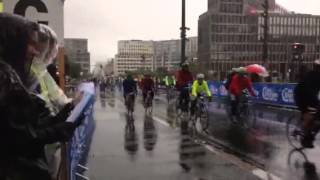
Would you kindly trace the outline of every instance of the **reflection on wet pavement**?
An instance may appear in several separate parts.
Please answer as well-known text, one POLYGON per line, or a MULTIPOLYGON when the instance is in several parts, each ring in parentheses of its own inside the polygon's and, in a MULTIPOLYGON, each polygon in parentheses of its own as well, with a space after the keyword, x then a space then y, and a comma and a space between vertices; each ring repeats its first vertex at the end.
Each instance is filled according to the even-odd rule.
MULTIPOLYGON (((227 148, 228 151, 246 159, 251 162, 255 162, 256 164, 283 179, 311 179, 304 174, 310 170, 302 168, 302 172, 300 176, 298 171, 290 171, 290 164, 287 163, 288 157, 292 148, 289 144, 286 135, 286 123, 290 118, 299 119, 299 112, 292 110, 275 108, 264 105, 254 104, 251 109, 256 117, 256 121, 254 125, 250 127, 245 127, 231 123, 226 114, 226 107, 224 101, 218 101, 210 104, 210 134, 207 139, 222 145, 227 148)), ((311 150, 303 150, 304 155, 312 160, 314 167, 320 166, 320 150, 319 141, 316 141, 316 148, 311 150)), ((167 115, 166 117, 169 124, 175 124, 173 105, 166 106, 165 100, 162 105, 165 109, 167 115)), ((298 161, 304 168, 305 161, 301 158, 296 158, 296 165, 298 161)), ((316 171, 312 177, 313 178, 317 178, 320 171, 316 171)), ((158 115, 163 117, 164 111, 163 111, 158 115)), ((311 162, 308 160, 307 164, 311 162)), ((317 168, 312 169, 317 170, 317 168)))
POLYGON ((125 140, 124 144, 125 148, 129 155, 133 155, 133 156, 137 153, 138 149, 138 140, 135 126, 134 121, 134 119, 132 119, 127 116, 126 115, 126 119, 125 132, 124 138, 125 140))
POLYGON ((145 116, 144 123, 143 131, 144 141, 144 148, 148 151, 152 151, 154 148, 157 142, 157 132, 153 118, 149 116, 145 116))
MULTIPOLYGON (((106 107, 102 107, 102 103, 97 103, 95 109, 97 125, 91 149, 88 165, 90 169, 89 176, 91 180, 151 180, 211 180, 215 179, 220 180, 228 180, 232 179, 247 180, 253 180, 260 179, 251 173, 250 169, 245 169, 234 163, 217 155, 214 151, 210 151, 202 144, 197 143, 194 138, 190 136, 186 130, 174 129, 165 124, 165 120, 161 122, 153 117, 143 115, 145 114, 139 98, 137 101, 133 121, 127 117, 120 94, 113 96, 107 95, 106 107), (114 100, 113 107, 108 102, 114 100)), ((166 115, 167 107, 159 102, 155 102, 155 109, 154 116, 162 115, 166 115)))

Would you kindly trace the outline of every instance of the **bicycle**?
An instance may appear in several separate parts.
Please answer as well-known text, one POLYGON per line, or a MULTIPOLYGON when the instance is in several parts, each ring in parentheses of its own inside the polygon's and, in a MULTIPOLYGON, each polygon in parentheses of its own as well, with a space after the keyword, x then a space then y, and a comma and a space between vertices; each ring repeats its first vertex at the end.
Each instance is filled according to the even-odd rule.
MULTIPOLYGON (((303 149, 303 147, 301 145, 301 141, 304 136, 305 135, 303 130, 302 127, 303 120, 300 118, 294 118, 294 116, 293 116, 289 118, 286 124, 286 135, 289 143, 293 148, 298 149, 303 149)), ((318 110, 315 109, 310 111, 311 114, 314 114, 314 123, 312 128, 311 133, 316 135, 319 131, 320 127, 320 123, 318 119, 319 115, 318 112, 319 114, 318 110)))
POLYGON ((152 95, 151 96, 152 91, 148 91, 147 94, 144 104, 145 109, 145 113, 151 115, 153 111, 153 108, 152 95))
POLYGON ((167 88, 167 102, 170 103, 170 102, 174 97, 175 96, 174 87, 170 86, 168 87, 167 88))
POLYGON ((132 118, 133 116, 134 109, 134 105, 135 93, 133 92, 130 93, 126 95, 125 103, 127 110, 127 112, 128 116, 132 118))
POLYGON ((180 97, 177 98, 176 105, 176 117, 178 123, 180 118, 181 125, 181 129, 189 128, 188 127, 188 120, 190 105, 190 94, 189 96, 190 91, 190 87, 184 87, 180 93, 182 93, 179 95, 183 97, 182 98, 180 102, 180 97))
POLYGON ((194 131, 199 133, 206 132, 209 126, 209 115, 208 106, 204 95, 202 94, 198 97, 197 101, 194 112, 195 112, 194 117, 191 117, 192 121, 192 127, 194 131))
POLYGON ((231 123, 235 124, 237 123, 247 128, 250 128, 255 126, 256 120, 256 115, 253 111, 251 107, 250 107, 252 103, 250 102, 249 98, 249 94, 247 90, 243 90, 243 95, 239 97, 239 101, 237 109, 236 122, 233 118, 232 115, 228 115, 230 116, 231 123))

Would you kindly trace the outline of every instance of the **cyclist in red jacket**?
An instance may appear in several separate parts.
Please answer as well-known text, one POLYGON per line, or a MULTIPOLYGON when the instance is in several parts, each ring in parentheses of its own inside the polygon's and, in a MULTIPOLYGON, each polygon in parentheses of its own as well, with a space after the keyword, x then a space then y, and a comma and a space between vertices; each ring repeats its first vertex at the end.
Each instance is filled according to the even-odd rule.
POLYGON ((231 110, 232 116, 238 116, 237 107, 238 109, 239 100, 242 95, 244 90, 248 90, 251 95, 255 97, 256 96, 254 91, 253 88, 251 80, 247 77, 247 75, 246 68, 239 68, 238 72, 237 74, 233 76, 230 86, 230 90, 231 106, 231 110))
POLYGON ((188 103, 190 101, 190 97, 189 95, 190 93, 189 84, 193 82, 193 78, 194 79, 192 74, 189 70, 189 64, 187 63, 183 63, 181 67, 181 71, 180 69, 176 74, 176 87, 179 92, 179 105, 181 108, 182 100, 185 99, 187 100, 188 103))
POLYGON ((154 96, 155 84, 150 74, 145 74, 143 79, 141 81, 141 88, 143 96, 143 101, 144 103, 147 96, 147 94, 150 90, 151 94, 151 95, 152 100, 154 96))

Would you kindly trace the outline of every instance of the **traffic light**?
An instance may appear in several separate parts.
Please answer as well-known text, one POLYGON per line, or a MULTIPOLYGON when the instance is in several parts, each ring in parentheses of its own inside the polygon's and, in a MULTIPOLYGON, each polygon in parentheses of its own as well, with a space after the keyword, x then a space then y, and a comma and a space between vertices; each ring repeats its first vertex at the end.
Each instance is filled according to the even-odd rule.
POLYGON ((296 43, 292 44, 292 50, 293 60, 302 60, 302 55, 305 51, 305 45, 304 45, 300 43, 296 43))

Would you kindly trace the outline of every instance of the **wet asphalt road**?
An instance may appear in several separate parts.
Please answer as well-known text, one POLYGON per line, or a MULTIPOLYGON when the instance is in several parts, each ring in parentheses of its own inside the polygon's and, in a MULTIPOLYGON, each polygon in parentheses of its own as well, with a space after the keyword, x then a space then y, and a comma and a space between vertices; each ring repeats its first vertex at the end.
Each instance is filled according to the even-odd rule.
MULTIPOLYGON (((310 150, 295 150, 288 142, 286 134, 286 124, 290 117, 291 118, 297 121, 300 117, 299 112, 292 110, 267 106, 265 105, 253 104, 249 107, 255 115, 256 119, 250 128, 232 124, 227 115, 225 101, 216 98, 214 102, 209 105, 210 113, 210 128, 208 135, 204 135, 205 139, 216 143, 223 146, 225 150, 235 155, 260 167, 272 175, 273 179, 296 180, 319 180, 320 172, 316 167, 320 167, 320 141, 315 141, 315 148, 310 150)), ((175 114, 170 110, 173 107, 163 105, 167 107, 167 114, 175 114)), ((165 96, 163 95, 159 99, 165 104, 165 96)))
POLYGON ((130 123, 127 118, 120 94, 109 93, 106 97, 98 98, 95 106, 96 128, 93 139, 88 162, 89 171, 88 175, 91 180, 195 180, 251 180, 260 179, 262 172, 255 167, 242 161, 238 158, 228 154, 210 145, 204 144, 198 139, 191 138, 187 131, 181 130, 178 128, 172 128, 166 121, 172 125, 173 118, 168 117, 166 103, 161 100, 155 101, 153 117, 145 116, 143 107, 141 105, 141 100, 138 98, 134 115, 134 124, 130 123))

